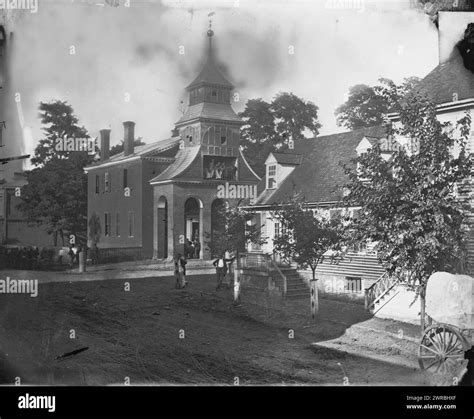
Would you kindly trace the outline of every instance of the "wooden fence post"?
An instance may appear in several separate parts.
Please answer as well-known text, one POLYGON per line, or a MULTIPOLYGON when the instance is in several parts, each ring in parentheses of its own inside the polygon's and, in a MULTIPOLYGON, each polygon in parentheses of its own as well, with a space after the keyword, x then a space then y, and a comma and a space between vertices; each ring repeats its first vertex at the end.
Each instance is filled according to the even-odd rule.
POLYGON ((311 304, 311 316, 314 321, 319 310, 318 295, 318 291, 317 280, 312 280, 310 281, 311 287, 311 300, 310 298, 311 304))

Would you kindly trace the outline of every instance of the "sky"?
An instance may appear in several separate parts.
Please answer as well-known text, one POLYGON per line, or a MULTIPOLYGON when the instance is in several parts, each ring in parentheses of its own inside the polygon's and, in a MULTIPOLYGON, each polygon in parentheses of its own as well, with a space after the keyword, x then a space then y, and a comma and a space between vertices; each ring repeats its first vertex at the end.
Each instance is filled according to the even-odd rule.
POLYGON ((91 136, 97 136, 100 129, 111 128, 111 146, 123 140, 123 121, 132 120, 136 122, 135 134, 147 142, 168 138, 175 123, 181 115, 181 101, 187 102, 184 88, 198 73, 203 63, 207 43, 208 13, 213 12, 214 43, 219 61, 225 68, 239 95, 239 101, 233 104, 235 111, 242 111, 248 99, 260 97, 269 101, 280 91, 289 91, 319 106, 320 134, 329 134, 343 130, 336 126, 334 109, 343 102, 350 86, 360 83, 374 84, 380 76, 399 82, 405 77, 414 76, 423 77, 438 64, 438 34, 427 15, 413 7, 411 0, 222 0, 216 1, 192 0, 107 0, 121 3, 118 7, 112 7, 103 0, 40 0, 37 13, 24 12, 15 23, 12 74, 14 90, 21 93, 21 109, 24 138, 21 151, 32 153, 42 134, 37 105, 42 101, 67 100, 91 136))

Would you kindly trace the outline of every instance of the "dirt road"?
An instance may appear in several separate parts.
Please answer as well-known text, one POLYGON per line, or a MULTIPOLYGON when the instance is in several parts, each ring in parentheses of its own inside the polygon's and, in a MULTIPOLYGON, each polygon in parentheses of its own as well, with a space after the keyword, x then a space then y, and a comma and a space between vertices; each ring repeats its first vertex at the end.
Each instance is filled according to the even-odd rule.
MULTIPOLYGON (((262 384, 375 385, 380 384, 423 385, 428 383, 428 377, 416 369, 368 358, 364 354, 354 355, 316 345, 345 333, 345 327, 336 322, 323 320, 313 324, 309 318, 293 316, 249 305, 234 306, 230 289, 215 292, 213 276, 190 277, 190 287, 184 290, 174 290, 174 278, 133 279, 127 292, 125 280, 109 280, 97 282, 54 283, 40 284, 38 297, 32 298, 27 295, 0 295, 0 378, 3 383, 12 383, 20 376, 22 383, 92 385, 129 384, 262 384), (77 354, 55 359, 80 348, 89 348, 77 354)), ((321 310, 331 314, 335 302, 321 300, 321 310)), ((347 315, 357 320, 357 315, 351 313, 349 306, 347 315)))

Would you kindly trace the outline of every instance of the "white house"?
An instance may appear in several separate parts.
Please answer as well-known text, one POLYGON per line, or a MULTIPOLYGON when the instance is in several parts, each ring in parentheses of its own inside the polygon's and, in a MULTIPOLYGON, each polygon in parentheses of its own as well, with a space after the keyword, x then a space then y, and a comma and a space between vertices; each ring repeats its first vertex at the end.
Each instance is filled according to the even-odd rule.
MULTIPOLYGON (((389 158, 394 147, 413 146, 404 138, 392 137, 386 126, 378 126, 344 133, 317 137, 296 143, 291 153, 272 153, 266 161, 266 177, 262 180, 264 188, 253 207, 257 212, 257 221, 262 227, 262 233, 268 240, 260 249, 254 246, 249 250, 273 253, 273 239, 281 227, 272 219, 271 210, 297 193, 302 195, 309 206, 323 215, 331 217, 341 213, 340 201, 343 196, 343 186, 346 180, 342 164, 348 164, 352 157, 366 153, 376 142, 381 146, 384 158, 389 158)), ((474 74, 464 66, 463 58, 456 46, 463 37, 469 23, 474 22, 474 12, 439 12, 439 65, 423 78, 418 88, 436 104, 439 121, 454 123, 474 108, 474 74)), ((361 298, 365 292, 372 299, 376 293, 387 293, 385 300, 369 307, 378 316, 419 323, 419 304, 411 305, 414 295, 401 285, 394 285, 388 281, 371 248, 363 243, 336 263, 324 261, 316 271, 321 291, 338 293, 342 290, 361 298)), ((469 265, 474 266, 474 236, 469 242, 469 265)), ((395 128, 399 123, 399 115, 390 113, 389 119, 395 128)), ((468 148, 474 153, 474 128, 471 132, 468 148)), ((472 188, 472 179, 468 179, 468 191, 472 188)), ((467 199, 472 199, 472 193, 468 192, 467 199)), ((357 208, 348 210, 355 213, 357 208)))

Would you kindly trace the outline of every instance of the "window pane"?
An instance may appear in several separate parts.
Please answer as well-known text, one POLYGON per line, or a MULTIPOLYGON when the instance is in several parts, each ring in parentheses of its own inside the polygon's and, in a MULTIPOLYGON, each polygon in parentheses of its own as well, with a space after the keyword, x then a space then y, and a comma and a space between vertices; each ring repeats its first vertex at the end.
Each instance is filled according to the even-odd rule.
POLYGON ((134 233, 134 214, 133 212, 129 212, 128 215, 128 235, 129 237, 133 237, 134 233))
POLYGON ((110 192, 110 176, 108 172, 105 172, 104 176, 105 188, 105 192, 110 192))
POLYGON ((214 145, 215 145, 215 137, 214 128, 212 125, 209 129, 209 144, 214 145))
POLYGON ((280 225, 277 221, 274 226, 274 236, 277 237, 280 235, 280 225))
POLYGON ((105 232, 105 236, 109 236, 110 234, 109 221, 109 215, 108 213, 104 213, 104 222, 105 232))
POLYGON ((119 238, 120 234, 120 214, 118 213, 116 213, 116 234, 119 238))

